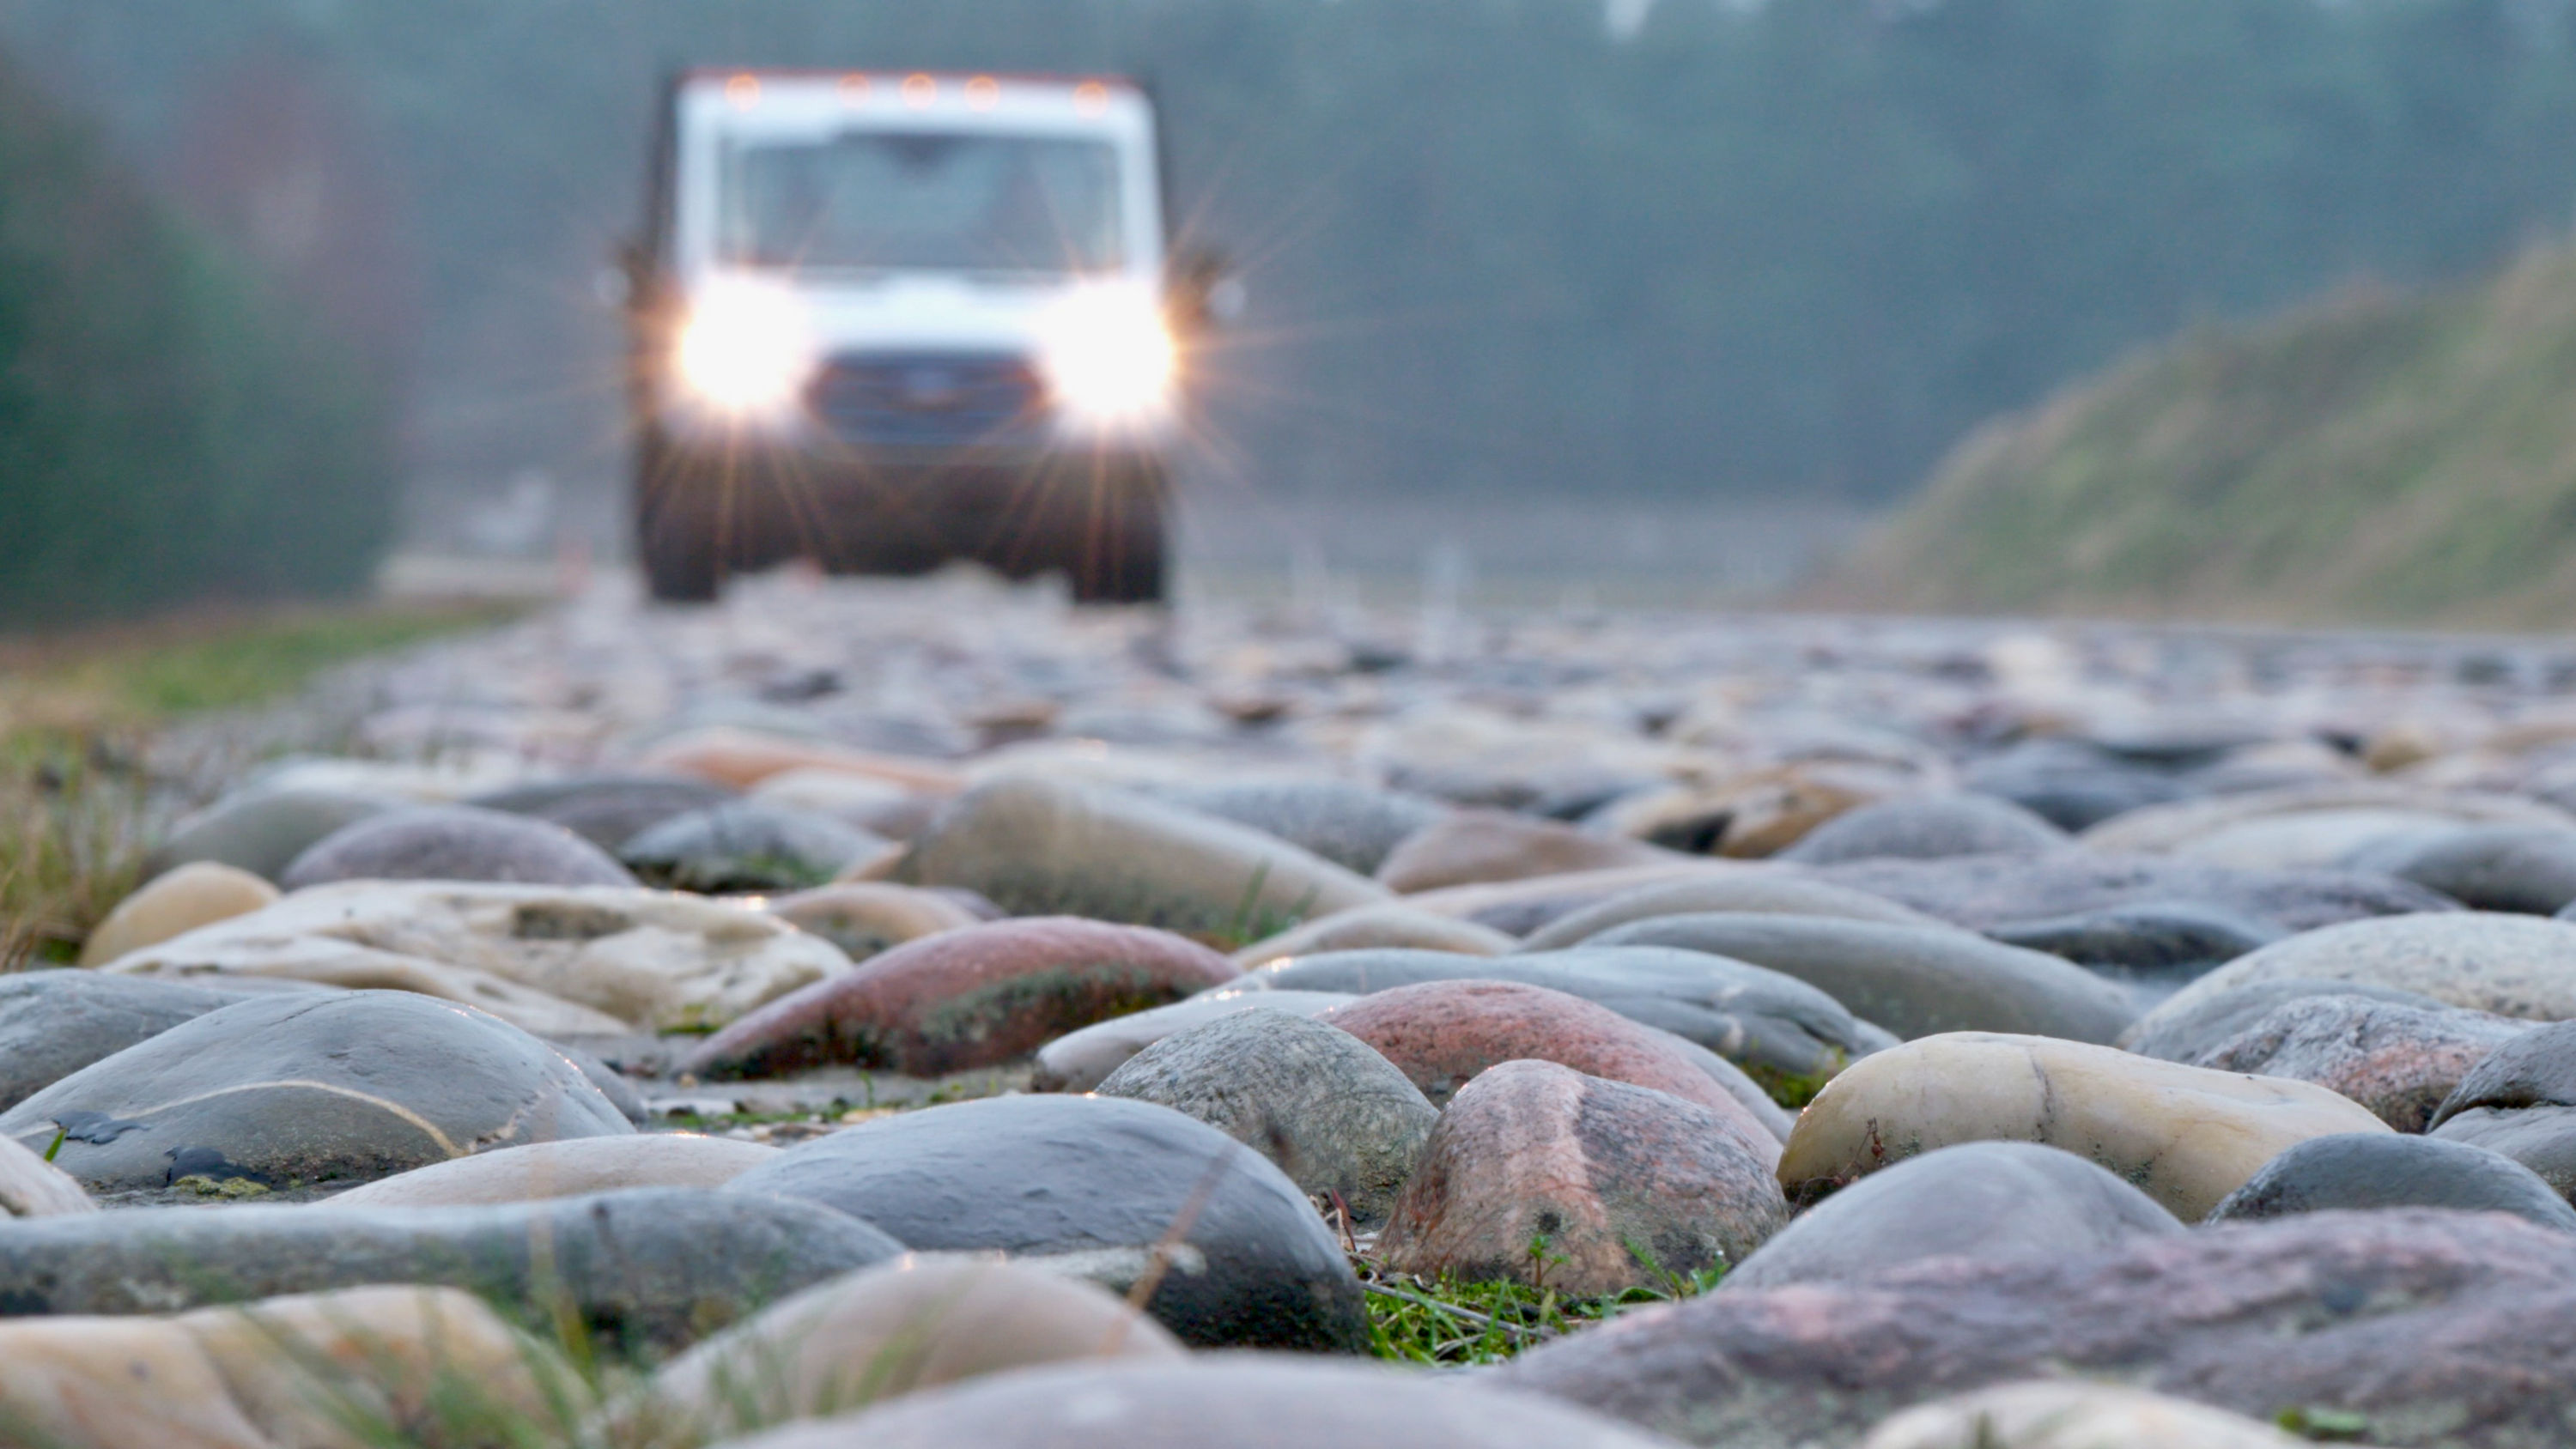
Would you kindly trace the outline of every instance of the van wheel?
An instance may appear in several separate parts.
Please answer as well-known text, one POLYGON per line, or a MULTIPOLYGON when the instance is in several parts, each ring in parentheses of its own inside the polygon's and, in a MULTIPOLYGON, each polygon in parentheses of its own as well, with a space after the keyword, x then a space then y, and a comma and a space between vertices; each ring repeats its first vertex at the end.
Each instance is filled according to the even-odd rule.
POLYGON ((1165 602, 1167 586, 1165 523, 1158 496, 1124 500, 1096 529, 1084 531, 1066 562, 1075 602, 1088 604, 1144 604, 1165 602))
POLYGON ((650 595, 658 603, 709 603, 717 599, 720 591, 720 575, 713 539, 684 528, 648 529, 641 545, 641 560, 650 595))
POLYGON ((640 458, 635 483, 638 558, 651 599, 667 603, 707 603, 717 599, 723 579, 716 524, 706 508, 687 506, 698 493, 695 479, 685 476, 685 466, 665 449, 647 445, 640 458))

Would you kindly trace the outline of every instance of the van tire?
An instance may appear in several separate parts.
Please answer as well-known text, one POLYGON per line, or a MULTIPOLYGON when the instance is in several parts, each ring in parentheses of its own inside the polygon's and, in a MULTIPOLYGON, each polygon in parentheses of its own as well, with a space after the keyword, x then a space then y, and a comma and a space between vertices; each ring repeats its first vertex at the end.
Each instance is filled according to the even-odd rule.
POLYGON ((722 581, 722 552, 716 522, 708 508, 688 504, 704 494, 684 464, 669 449, 648 443, 641 452, 635 480, 636 495, 637 555, 651 600, 663 603, 711 603, 719 597, 722 581))
POLYGON ((1113 605, 1160 604, 1167 599, 1166 528, 1159 490, 1149 490, 1144 496, 1123 499, 1096 530, 1086 530, 1072 542, 1065 562, 1075 603, 1113 605))

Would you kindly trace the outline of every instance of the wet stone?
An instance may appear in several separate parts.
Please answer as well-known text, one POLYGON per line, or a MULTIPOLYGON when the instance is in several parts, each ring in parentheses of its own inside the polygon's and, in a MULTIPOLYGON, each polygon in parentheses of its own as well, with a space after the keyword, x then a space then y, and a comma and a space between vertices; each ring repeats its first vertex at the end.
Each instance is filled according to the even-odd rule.
POLYGON ((1929 859, 2003 853, 2028 854, 2071 846, 2072 836, 2037 813, 1994 796, 1965 794, 1903 798, 1861 806, 1821 824, 1775 858, 1789 862, 1816 865, 1875 858, 1929 859))
POLYGON ((2342 870, 2245 870, 2196 862, 2075 850, 2034 856, 1962 857, 1933 861, 1871 860, 1816 868, 1822 879, 1890 899, 1957 925, 1979 930, 2014 921, 2060 916, 2149 902, 2181 902, 2202 905, 2294 932, 2375 916, 2458 910, 2457 902, 2421 886, 2384 875, 2342 870))
POLYGON ((155 877, 188 862, 205 861, 231 866, 272 881, 280 879, 291 863, 315 844, 354 823, 398 807, 398 802, 375 796, 315 789, 254 790, 227 797, 183 822, 146 858, 145 873, 155 877))
POLYGON ((2209 1212, 2208 1222, 2252 1220, 2328 1210, 2409 1207, 2508 1212, 2546 1227, 2576 1233, 2576 1208, 2532 1170, 2499 1153, 2460 1142, 2406 1135, 2357 1134, 2313 1138, 2284 1150, 2209 1212))
POLYGON ((2465 1076, 2497 1049, 2534 1029, 2527 1024, 2484 1013, 2336 995, 2315 995, 2287 1000, 2217 1046, 2176 1059, 2198 1066, 2309 1081, 2362 1104, 2400 1133, 2422 1133, 2465 1076))
POLYGON ((1708 913, 1779 914, 1844 918, 1900 925, 1935 925, 1936 919, 1880 897, 1784 872, 1751 872, 1705 876, 1640 886, 1557 918, 1530 935, 1521 948, 1532 952, 1568 948, 1632 922, 1665 917, 1708 913))
POLYGON ((325 837, 293 860, 278 881, 288 891, 352 880, 422 880, 566 886, 632 886, 636 880, 605 851, 560 826, 503 812, 454 805, 391 810, 359 821, 325 837))
POLYGON ((821 885, 850 867, 894 849, 891 842, 828 815, 741 800, 670 817, 636 834, 617 848, 618 858, 647 883, 707 894, 805 889, 821 885))
POLYGON ((1448 812, 1444 805, 1416 796, 1331 780, 1176 787, 1155 793, 1188 809, 1235 822, 1283 839, 1359 875, 1373 875, 1401 841, 1438 821, 1448 812))
POLYGON ((467 804, 543 820, 563 827, 611 853, 641 832, 676 816, 717 806, 736 798, 735 792, 719 785, 680 775, 606 774, 582 776, 517 787, 473 797, 467 804))
POLYGON ((1357 998, 1345 993, 1242 989, 1231 985, 1172 1004, 1109 1019, 1053 1039, 1038 1051, 1032 1080, 1035 1091, 1089 1092, 1140 1051, 1175 1034, 1244 1010, 1267 1009, 1311 1018, 1357 998))
POLYGON ((2282 939, 2286 933, 2276 926, 2216 908, 2181 902, 2144 902, 2083 913, 2004 922, 1987 928, 1983 934, 2006 944, 2056 955, 2093 970, 2135 982, 2173 989, 2231 960, 2282 939))
POLYGON ((99 974, 80 970, 50 970, 0 976, 0 1111, 12 1107, 32 1094, 102 1059, 216 1009, 248 999, 251 993, 185 983, 99 974))
POLYGON ((2344 862, 2352 868, 2378 871, 2415 882, 2479 910, 2554 915, 2576 901, 2576 829, 2509 825, 2476 825, 2393 839, 2355 853, 2344 862))

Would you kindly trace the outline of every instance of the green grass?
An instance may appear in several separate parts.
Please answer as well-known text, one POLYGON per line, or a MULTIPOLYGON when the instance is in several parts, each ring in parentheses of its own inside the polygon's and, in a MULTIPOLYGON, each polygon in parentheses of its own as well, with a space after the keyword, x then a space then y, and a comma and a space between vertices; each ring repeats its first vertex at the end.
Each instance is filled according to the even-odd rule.
POLYGON ((71 960, 92 927, 140 881, 153 787, 138 764, 155 731, 194 714, 259 705, 291 696, 323 671, 358 658, 503 622, 517 606, 414 605, 272 612, 181 620, 0 640, 0 970, 71 960))
POLYGON ((1958 611, 2558 627, 2576 603, 2576 248, 2535 249, 2482 285, 2425 294, 2362 288, 2257 326, 2199 328, 1964 441, 1914 505, 1884 525, 1809 594, 1809 603, 1958 611))
POLYGON ((1469 1282, 1396 1273, 1369 1257, 1355 1254, 1352 1259, 1367 1295, 1373 1356, 1387 1361, 1435 1366, 1481 1365, 1504 1361, 1531 1347, 1638 1307, 1674 1302, 1706 1292, 1723 1277, 1722 1267, 1689 1275, 1662 1274, 1663 1285, 1599 1297, 1568 1296, 1552 1288, 1513 1281, 1469 1282))

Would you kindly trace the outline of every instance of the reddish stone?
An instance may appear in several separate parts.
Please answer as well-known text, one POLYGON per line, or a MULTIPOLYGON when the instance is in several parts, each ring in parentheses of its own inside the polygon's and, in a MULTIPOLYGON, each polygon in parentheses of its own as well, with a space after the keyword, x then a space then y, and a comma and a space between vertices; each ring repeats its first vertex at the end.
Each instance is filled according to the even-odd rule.
POLYGON ((2426 1132, 2437 1110, 2468 1073, 2499 1047, 2531 1030, 2531 1024, 2475 1011, 2321 994, 2284 1003, 2226 1041, 2187 1060, 2193 1065, 2309 1081, 2357 1101, 2399 1132, 2426 1132))
POLYGON ((1738 1130, 1715 1113, 1671 1095, 1586 1075, 1549 1062, 1521 1060, 1496 1065, 1463 1088, 1438 1122, 1379 1242, 1387 1263, 1400 1271, 1478 1281, 1511 1279, 1589 1296, 1614 1293, 1741 1260, 1786 1221, 1787 1203, 1767 1161, 1747 1150, 1738 1130))
POLYGON ((1703 1065, 1693 1044, 1568 993, 1512 982, 1455 979, 1380 991, 1322 1014, 1318 1019, 1360 1038, 1396 1064, 1434 1104, 1443 1104, 1467 1082, 1498 1063, 1522 1059, 1553 1062, 1588 1075, 1662 1091, 1704 1107, 1730 1125, 1766 1164, 1776 1164, 1781 1145, 1771 1131, 1703 1065))
POLYGON ((1029 1053, 1055 1037, 1098 1021, 1165 1004, 1237 976, 1227 957, 1170 932, 1066 917, 1013 919, 942 932, 890 949, 848 972, 801 989, 741 1018, 703 1044, 679 1068, 707 1079, 773 1075, 836 1062, 926 1076, 1000 1063, 1029 1053))
POLYGON ((1461 810, 1408 836, 1379 864, 1376 879, 1398 893, 1416 893, 1469 884, 1512 881, 1564 873, 1682 861, 1687 858, 1640 841, 1586 831, 1570 825, 1494 810, 1461 810))

